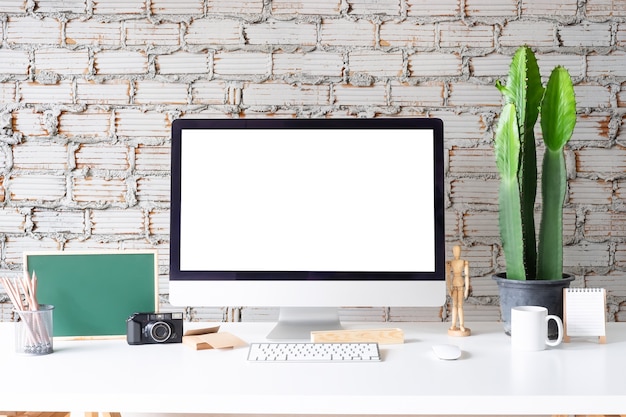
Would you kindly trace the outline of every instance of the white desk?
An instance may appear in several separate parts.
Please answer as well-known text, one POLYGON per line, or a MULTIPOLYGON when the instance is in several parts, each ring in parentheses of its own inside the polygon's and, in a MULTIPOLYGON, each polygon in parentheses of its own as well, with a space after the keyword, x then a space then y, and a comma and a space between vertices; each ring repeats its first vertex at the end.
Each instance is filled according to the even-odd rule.
MULTIPOLYGON (((608 324, 606 345, 575 339, 571 343, 541 352, 527 353, 512 352, 509 340, 499 323, 468 323, 473 335, 467 338, 448 338, 445 323, 398 323, 351 325, 350 328, 400 327, 404 329, 406 342, 400 345, 381 345, 383 361, 378 363, 341 364, 250 363, 246 361, 247 349, 195 351, 181 344, 129 346, 124 340, 76 341, 55 341, 55 353, 33 358, 13 354, 13 323, 0 323, 0 410, 61 411, 179 412, 229 414, 594 414, 626 414, 626 324, 608 324), (431 350, 432 343, 458 343, 464 351, 462 358, 455 361, 443 361, 435 358, 431 350)), ((222 324, 222 331, 229 331, 248 341, 261 341, 272 325, 268 323, 222 324)))

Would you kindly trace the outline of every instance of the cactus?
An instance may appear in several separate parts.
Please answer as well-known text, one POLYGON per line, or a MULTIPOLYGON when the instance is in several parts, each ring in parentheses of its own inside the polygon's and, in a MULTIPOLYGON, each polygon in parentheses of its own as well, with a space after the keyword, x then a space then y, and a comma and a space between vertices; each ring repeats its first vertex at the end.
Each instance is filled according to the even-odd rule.
POLYGON ((500 175, 499 204, 499 217, 500 233, 506 261, 507 278, 516 280, 537 279, 562 279, 562 212, 567 180, 563 150, 565 145, 571 137, 576 121, 576 105, 572 81, 567 70, 559 66, 554 69, 545 89, 542 84, 538 65, 532 49, 525 46, 517 50, 512 61, 506 87, 497 81, 496 86, 504 96, 505 102, 497 127, 494 145, 497 165, 500 175), (537 248, 534 214, 537 186, 537 164, 534 129, 540 113, 543 140, 546 148, 542 165, 541 190, 543 203, 539 235, 539 243, 537 248))

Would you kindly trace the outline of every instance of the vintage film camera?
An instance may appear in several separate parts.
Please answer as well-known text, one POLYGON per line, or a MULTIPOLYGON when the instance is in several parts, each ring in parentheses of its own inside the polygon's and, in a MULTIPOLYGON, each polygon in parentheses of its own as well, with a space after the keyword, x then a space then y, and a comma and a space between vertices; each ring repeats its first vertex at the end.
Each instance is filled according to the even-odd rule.
POLYGON ((182 313, 135 313, 127 319, 127 340, 128 344, 133 345, 167 343, 181 343, 183 332, 183 319, 182 313))

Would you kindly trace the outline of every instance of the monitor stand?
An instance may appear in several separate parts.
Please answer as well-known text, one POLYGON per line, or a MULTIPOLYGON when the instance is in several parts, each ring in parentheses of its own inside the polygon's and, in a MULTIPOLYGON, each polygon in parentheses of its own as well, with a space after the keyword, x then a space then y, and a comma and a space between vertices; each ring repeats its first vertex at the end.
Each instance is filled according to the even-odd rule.
POLYGON ((339 318, 338 308, 328 307, 281 307, 280 309, 278 322, 271 332, 268 334, 267 339, 272 340, 285 340, 285 339, 310 341, 311 337, 310 332, 324 330, 338 330, 342 329, 339 318))

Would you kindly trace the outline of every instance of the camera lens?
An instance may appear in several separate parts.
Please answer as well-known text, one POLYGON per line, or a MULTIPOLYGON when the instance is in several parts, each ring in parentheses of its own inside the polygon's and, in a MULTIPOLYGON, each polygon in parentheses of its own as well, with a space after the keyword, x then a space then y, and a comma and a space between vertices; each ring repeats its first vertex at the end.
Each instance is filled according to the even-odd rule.
POLYGON ((170 325, 162 321, 158 321, 154 322, 146 324, 146 331, 154 341, 159 342, 163 342, 167 341, 170 337, 172 333, 172 329, 171 329, 170 325))

